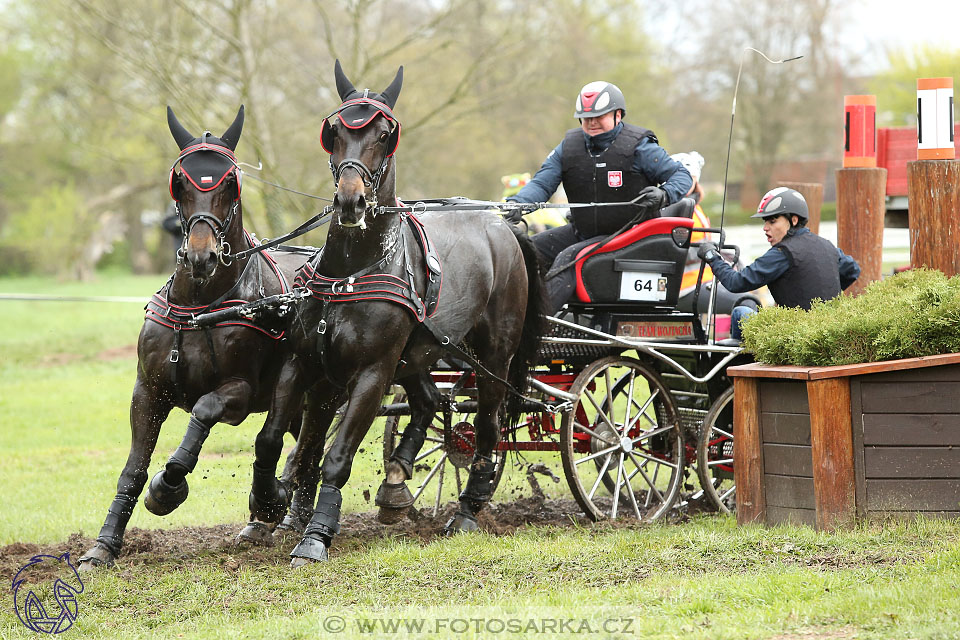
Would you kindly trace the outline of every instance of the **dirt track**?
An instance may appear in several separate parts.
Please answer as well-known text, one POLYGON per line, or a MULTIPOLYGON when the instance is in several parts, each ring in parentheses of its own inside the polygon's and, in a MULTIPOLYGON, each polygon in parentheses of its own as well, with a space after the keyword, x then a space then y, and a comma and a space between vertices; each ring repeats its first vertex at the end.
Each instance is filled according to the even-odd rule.
MULTIPOLYGON (((238 556, 245 565, 286 565, 289 561, 289 552, 300 538, 292 536, 279 540, 275 548, 236 547, 234 540, 244 523, 233 524, 162 530, 129 529, 125 536, 124 548, 118 564, 124 567, 195 558, 210 553, 224 554, 224 562, 239 562, 238 556)), ((363 547, 375 540, 386 538, 402 538, 428 541, 440 535, 445 524, 456 509, 457 504, 450 503, 434 518, 431 509, 423 509, 416 523, 408 518, 394 525, 385 525, 377 521, 375 512, 345 514, 342 518, 341 531, 331 549, 331 556, 363 547)), ((547 500, 531 497, 505 503, 494 503, 480 515, 481 530, 494 535, 508 535, 526 525, 547 525, 561 527, 585 526, 589 523, 573 500, 547 500)), ((75 562, 94 542, 93 538, 76 533, 63 542, 42 545, 28 542, 17 542, 0 548, 0 575, 12 575, 32 556, 38 554, 60 555, 67 550, 75 562)), ((628 520, 603 526, 632 526, 628 520)))

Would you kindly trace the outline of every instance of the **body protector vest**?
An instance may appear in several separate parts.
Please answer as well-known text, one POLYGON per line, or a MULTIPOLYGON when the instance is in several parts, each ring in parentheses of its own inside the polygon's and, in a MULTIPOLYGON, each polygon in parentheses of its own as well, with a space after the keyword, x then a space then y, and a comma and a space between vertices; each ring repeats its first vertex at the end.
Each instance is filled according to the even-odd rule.
POLYGON ((837 250, 831 242, 811 232, 788 235, 775 246, 784 252, 790 262, 790 268, 779 278, 767 286, 777 304, 784 307, 800 307, 809 311, 813 299, 819 298, 825 301, 836 297, 841 291, 837 250))
MULTIPOLYGON (((645 175, 633 170, 635 147, 645 138, 658 142, 654 133, 647 129, 623 123, 623 129, 606 150, 594 156, 588 149, 586 138, 581 128, 572 129, 565 134, 562 150, 562 181, 569 203, 606 202, 626 202, 637 196, 640 190, 652 184, 645 175)), ((584 239, 614 233, 641 212, 636 206, 627 205, 620 207, 584 207, 571 209, 571 220, 576 230, 584 239)))

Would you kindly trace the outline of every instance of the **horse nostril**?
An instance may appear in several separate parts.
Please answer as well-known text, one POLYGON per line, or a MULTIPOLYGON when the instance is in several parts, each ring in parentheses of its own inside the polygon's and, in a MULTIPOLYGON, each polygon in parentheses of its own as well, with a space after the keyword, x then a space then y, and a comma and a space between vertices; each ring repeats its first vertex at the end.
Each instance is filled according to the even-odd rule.
POLYGON ((362 193, 358 195, 356 202, 356 211, 364 211, 366 208, 366 202, 365 197, 362 193))

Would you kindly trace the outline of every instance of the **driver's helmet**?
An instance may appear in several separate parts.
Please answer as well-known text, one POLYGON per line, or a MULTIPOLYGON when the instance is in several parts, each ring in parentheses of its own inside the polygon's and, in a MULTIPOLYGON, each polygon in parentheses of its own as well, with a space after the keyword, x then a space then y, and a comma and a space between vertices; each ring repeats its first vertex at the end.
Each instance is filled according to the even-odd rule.
POLYGON ((756 213, 750 217, 764 219, 778 215, 783 215, 787 216, 796 215, 800 218, 800 224, 805 225, 809 217, 807 204, 803 196, 796 190, 785 187, 777 187, 767 192, 761 200, 756 213))
POLYGON ((620 89, 614 84, 604 81, 596 81, 587 84, 581 89, 576 99, 575 112, 575 118, 580 119, 584 118, 597 117, 618 109, 622 111, 621 116, 625 116, 626 112, 625 99, 620 89))
POLYGON ((684 153, 677 153, 670 156, 673 160, 678 162, 685 168, 686 168, 692 177, 694 182, 698 182, 700 178, 705 161, 702 155, 695 151, 684 153))

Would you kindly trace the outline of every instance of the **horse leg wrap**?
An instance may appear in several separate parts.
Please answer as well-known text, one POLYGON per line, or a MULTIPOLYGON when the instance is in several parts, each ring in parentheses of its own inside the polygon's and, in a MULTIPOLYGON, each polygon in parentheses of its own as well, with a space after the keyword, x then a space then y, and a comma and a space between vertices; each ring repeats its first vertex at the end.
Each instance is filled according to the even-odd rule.
POLYGON ((450 536, 459 533, 477 531, 479 528, 476 517, 462 506, 446 524, 443 530, 444 536, 450 536))
POLYGON ((181 478, 179 484, 175 485, 168 484, 165 479, 165 471, 160 471, 154 476, 149 485, 144 501, 144 506, 155 515, 162 516, 171 513, 185 501, 189 492, 188 484, 185 478, 181 478))
POLYGON ((496 464, 492 458, 487 456, 475 455, 466 485, 460 496, 461 510, 465 504, 473 514, 479 512, 483 505, 492 498, 497 469, 496 464))
POLYGON ((167 462, 166 470, 169 475, 168 480, 169 484, 178 484, 178 480, 195 469, 203 443, 208 436, 212 425, 205 424, 191 414, 186 433, 180 445, 167 462))
POLYGON ((273 470, 262 468, 255 462, 253 466, 253 478, 252 487, 249 497, 249 506, 252 518, 263 522, 276 523, 285 515, 289 501, 289 493, 286 486, 274 476, 273 470))
POLYGON ((391 456, 390 461, 399 464, 406 475, 407 479, 412 478, 413 472, 413 461, 423 444, 423 439, 413 438, 403 438, 391 456), (419 440, 419 442, 414 442, 414 440, 419 440))
POLYGON ((114 565, 114 560, 122 548, 125 529, 138 498, 122 494, 117 494, 110 507, 106 518, 96 542, 96 545, 79 558, 80 562, 95 567, 105 566, 110 567, 114 565))
POLYGON ((302 534, 313 513, 312 506, 315 500, 316 494, 316 485, 312 483, 312 486, 299 486, 294 493, 293 498, 287 513, 277 528, 279 530, 294 531, 302 534))
POLYGON ((291 557, 322 561, 327 559, 327 549, 330 545, 333 537, 340 531, 339 521, 342 498, 340 490, 332 485, 321 485, 318 492, 317 504, 312 518, 305 530, 303 538, 291 553, 291 557))

